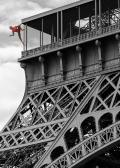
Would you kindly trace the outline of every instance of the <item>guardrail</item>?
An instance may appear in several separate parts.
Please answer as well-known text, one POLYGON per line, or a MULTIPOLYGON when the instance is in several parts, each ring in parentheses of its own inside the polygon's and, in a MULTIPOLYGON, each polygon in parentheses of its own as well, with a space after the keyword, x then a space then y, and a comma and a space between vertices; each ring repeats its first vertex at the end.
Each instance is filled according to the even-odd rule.
POLYGON ((68 151, 57 159, 47 166, 47 168, 69 168, 73 166, 74 164, 74 166, 85 159, 93 154, 94 154, 105 147, 106 147, 115 142, 119 140, 120 140, 120 121, 116 123, 115 123, 108 127, 93 135, 87 139, 82 142, 81 142, 77 145, 68 151))
POLYGON ((99 28, 99 30, 93 30, 89 32, 79 35, 74 36, 70 38, 65 39, 62 41, 57 42, 43 46, 33 49, 27 51, 23 51, 22 54, 23 59, 25 57, 31 57, 42 54, 43 53, 50 52, 56 49, 63 48, 61 47, 66 47, 70 45, 73 45, 77 43, 82 43, 88 40, 93 39, 97 37, 99 37, 103 35, 108 35, 116 32, 120 30, 120 24, 118 21, 116 24, 108 26, 109 27, 99 28))

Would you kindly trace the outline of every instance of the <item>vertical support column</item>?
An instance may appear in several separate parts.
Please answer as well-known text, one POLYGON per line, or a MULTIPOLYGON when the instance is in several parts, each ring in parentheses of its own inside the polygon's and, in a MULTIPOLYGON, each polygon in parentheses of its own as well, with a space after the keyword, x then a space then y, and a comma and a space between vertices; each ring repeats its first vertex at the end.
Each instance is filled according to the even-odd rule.
POLYGON ((63 40, 63 11, 61 11, 61 43, 63 40))
POLYGON ((108 9, 108 23, 110 26, 110 9, 108 9))
POLYGON ((57 12, 57 42, 59 42, 59 12, 57 12))
POLYGON ((120 35, 118 33, 117 35, 116 33, 115 38, 118 42, 118 50, 119 54, 118 52, 119 58, 119 62, 118 60, 120 66, 120 35))
POLYGON ((55 43, 54 42, 54 27, 52 23, 51 37, 51 44, 55 43))
POLYGON ((82 57, 82 49, 78 44, 76 47, 76 50, 78 53, 79 64, 80 76, 83 76, 83 70, 82 57))
POLYGON ((24 43, 25 47, 26 52, 27 50, 27 45, 28 41, 26 40, 28 40, 27 33, 27 23, 25 26, 25 45, 24 43))
POLYGON ((102 27, 102 22, 101 21, 102 17, 101 4, 101 0, 99 0, 99 29, 103 28, 102 27))
POLYGON ((41 56, 39 57, 39 61, 41 64, 41 76, 42 84, 45 85, 45 72, 44 61, 45 61, 43 57, 41 56))
POLYGON ((95 0, 95 29, 97 32, 97 0, 95 0))
POLYGON ((91 14, 89 17, 89 31, 91 31, 91 14))
POLYGON ((120 9, 120 0, 118 0, 118 9, 120 9))
MULTIPOLYGON (((118 11, 120 12, 120 0, 118 0, 118 11)), ((120 13, 119 12, 118 16, 120 22, 120 13)))
POLYGON ((26 26, 24 25, 23 38, 23 44, 24 42, 23 47, 23 51, 27 50, 26 49, 26 26))
POLYGON ((78 12, 79 24, 79 37, 80 35, 80 5, 78 8, 78 12))
POLYGON ((102 58, 101 44, 102 43, 98 40, 96 40, 95 43, 96 47, 97 45, 98 54, 98 58, 99 70, 101 71, 103 69, 102 58))
POLYGON ((43 46, 43 41, 44 43, 43 38, 43 33, 44 21, 42 17, 42 48, 43 46))
POLYGON ((40 48, 41 46, 41 30, 40 32, 40 48))
POLYGON ((72 36, 72 29, 71 18, 70 19, 70 39, 72 36))
POLYGON ((64 80, 64 76, 63 63, 63 58, 62 57, 63 55, 60 50, 59 52, 58 50, 57 55, 59 57, 60 65, 60 70, 61 80, 64 80))

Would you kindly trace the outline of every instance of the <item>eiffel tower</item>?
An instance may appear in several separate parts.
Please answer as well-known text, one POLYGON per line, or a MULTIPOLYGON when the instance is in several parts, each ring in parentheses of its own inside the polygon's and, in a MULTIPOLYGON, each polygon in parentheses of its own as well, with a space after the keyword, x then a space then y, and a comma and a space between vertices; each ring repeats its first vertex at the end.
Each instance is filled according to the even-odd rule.
POLYGON ((17 110, 4 127, 0 133, 0 167, 3 168, 86 168, 120 168, 120 77, 120 0, 81 0, 34 16, 23 19, 22 23, 24 26, 24 49, 21 56, 18 60, 26 75, 26 87, 23 99, 17 110))

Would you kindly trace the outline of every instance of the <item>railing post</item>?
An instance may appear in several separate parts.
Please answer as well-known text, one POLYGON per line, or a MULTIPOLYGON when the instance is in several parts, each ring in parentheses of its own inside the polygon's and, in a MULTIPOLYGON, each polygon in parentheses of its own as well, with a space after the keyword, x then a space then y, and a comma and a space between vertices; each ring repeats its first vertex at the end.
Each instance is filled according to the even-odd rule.
POLYGON ((82 155, 83 157, 87 154, 86 153, 85 147, 83 142, 82 147, 82 155))
POLYGON ((63 11, 61 11, 61 44, 63 40, 63 11))
POLYGON ((78 12, 79 24, 79 38, 80 36, 80 5, 78 8, 78 12))
POLYGON ((68 154, 66 155, 68 166, 72 165, 71 164, 71 161, 69 155, 68 154))
POLYGON ((72 28, 71 17, 70 20, 70 39, 72 36, 72 28))
POLYGON ((43 17, 42 19, 42 51, 43 49, 43 30, 44 24, 43 17))
MULTIPOLYGON (((114 124, 113 131, 113 138, 116 139, 117 137, 117 133, 116 126, 114 124)), ((113 114, 113 123, 117 122, 116 121, 116 116, 117 115, 113 114)))
POLYGON ((95 29, 97 32, 97 0, 95 0, 95 29))
POLYGON ((53 46, 54 40, 54 25, 52 23, 51 35, 51 43, 53 46))
POLYGON ((89 17, 89 31, 91 31, 91 14, 89 17))
MULTIPOLYGON (((118 8, 119 12, 120 12, 120 0, 118 0, 118 8)), ((120 20, 120 13, 118 14, 119 22, 120 20)))
POLYGON ((59 41, 59 12, 57 12, 57 44, 59 41))
POLYGON ((28 43, 27 38, 27 23, 25 26, 25 49, 27 52, 27 46, 28 48, 27 43, 28 43))
POLYGON ((99 0, 99 27, 100 31, 102 27, 102 22, 101 21, 102 17, 101 4, 101 0, 99 0))
POLYGON ((40 32, 40 48, 41 46, 41 30, 40 32))
POLYGON ((117 133, 116 126, 114 126, 113 130, 114 130, 113 135, 114 141, 117 137, 117 133))
MULTIPOLYGON (((98 133, 97 138, 97 140, 98 148, 102 146, 101 145, 100 135, 98 133)), ((99 132, 99 126, 98 119, 95 119, 96 131, 97 132, 99 132)))

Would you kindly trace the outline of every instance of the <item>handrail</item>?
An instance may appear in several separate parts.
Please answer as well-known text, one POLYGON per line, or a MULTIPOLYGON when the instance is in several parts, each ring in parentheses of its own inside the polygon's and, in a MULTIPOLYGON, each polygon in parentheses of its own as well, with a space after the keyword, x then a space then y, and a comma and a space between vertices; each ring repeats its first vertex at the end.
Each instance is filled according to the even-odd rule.
POLYGON ((60 48, 66 46, 81 42, 83 42, 89 39, 96 38, 94 37, 99 37, 99 36, 107 34, 112 33, 117 30, 120 30, 120 23, 118 22, 115 24, 111 25, 107 27, 101 28, 97 30, 95 30, 95 29, 89 32, 79 35, 74 36, 69 38, 67 38, 62 41, 57 42, 50 44, 46 45, 33 49, 27 51, 23 51, 22 53, 22 57, 28 57, 32 56, 37 55, 44 52, 48 52, 54 49, 60 48))
POLYGON ((96 133, 90 137, 81 142, 65 153, 58 158, 47 166, 46 168, 63 168, 63 167, 67 168, 74 164, 74 165, 83 160, 89 155, 90 155, 96 152, 100 149, 101 149, 118 140, 119 138, 120 140, 120 121, 117 121, 119 122, 113 124, 106 128, 96 133), (65 164, 64 166, 63 163, 65 164), (64 160, 64 162, 62 161, 64 160))

